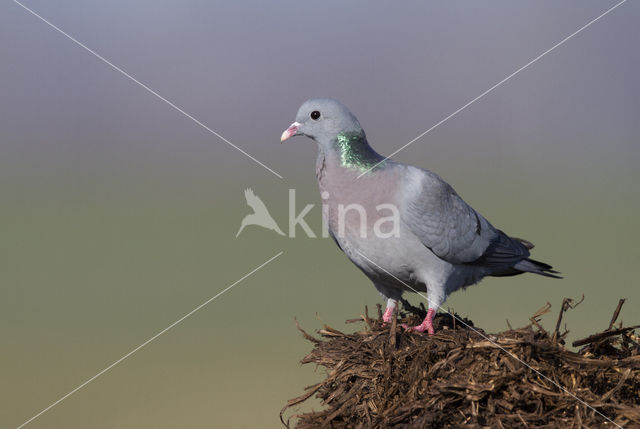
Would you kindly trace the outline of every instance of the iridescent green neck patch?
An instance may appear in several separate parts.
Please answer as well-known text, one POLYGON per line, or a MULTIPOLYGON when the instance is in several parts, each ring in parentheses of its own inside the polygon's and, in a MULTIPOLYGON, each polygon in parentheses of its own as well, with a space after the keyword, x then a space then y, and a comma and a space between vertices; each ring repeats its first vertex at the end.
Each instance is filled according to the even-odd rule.
POLYGON ((373 170, 384 166, 385 162, 384 158, 373 150, 369 145, 362 131, 350 131, 337 134, 336 145, 339 152, 343 167, 354 168, 363 171, 373 170))

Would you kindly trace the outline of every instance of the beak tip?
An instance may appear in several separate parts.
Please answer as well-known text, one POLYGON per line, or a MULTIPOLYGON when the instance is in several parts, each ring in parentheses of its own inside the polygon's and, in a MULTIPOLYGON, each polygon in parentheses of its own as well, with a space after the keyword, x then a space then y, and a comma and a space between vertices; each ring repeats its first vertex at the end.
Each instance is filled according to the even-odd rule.
POLYGON ((280 139, 281 143, 287 140, 293 136, 297 135, 298 127, 301 125, 295 121, 292 125, 283 132, 280 139))

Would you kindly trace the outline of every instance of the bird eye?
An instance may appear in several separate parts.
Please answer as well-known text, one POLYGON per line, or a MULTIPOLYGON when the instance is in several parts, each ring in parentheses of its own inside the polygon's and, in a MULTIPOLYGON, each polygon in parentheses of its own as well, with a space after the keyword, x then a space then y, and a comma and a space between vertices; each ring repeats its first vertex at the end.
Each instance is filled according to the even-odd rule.
POLYGON ((316 111, 312 111, 310 115, 311 119, 316 120, 318 120, 320 116, 321 115, 319 111, 315 110, 316 111))

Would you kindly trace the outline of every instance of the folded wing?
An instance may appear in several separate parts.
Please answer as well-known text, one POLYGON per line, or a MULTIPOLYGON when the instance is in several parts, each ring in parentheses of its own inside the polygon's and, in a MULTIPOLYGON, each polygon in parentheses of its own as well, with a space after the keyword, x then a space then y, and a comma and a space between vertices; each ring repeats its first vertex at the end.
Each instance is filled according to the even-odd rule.
POLYGON ((401 211, 401 217, 412 233, 416 235, 424 245, 440 258, 454 264, 469 264, 486 266, 496 273, 509 270, 513 265, 529 256, 529 249, 520 241, 509 237, 501 231, 495 228, 460 197, 453 188, 434 173, 413 167, 408 167, 405 177, 408 183, 403 200, 403 207, 401 211))

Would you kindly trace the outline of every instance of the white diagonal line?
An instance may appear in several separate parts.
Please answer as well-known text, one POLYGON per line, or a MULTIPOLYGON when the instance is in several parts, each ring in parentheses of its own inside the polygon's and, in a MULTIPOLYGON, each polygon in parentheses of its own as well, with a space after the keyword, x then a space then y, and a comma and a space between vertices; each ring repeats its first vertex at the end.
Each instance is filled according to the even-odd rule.
POLYGON ((283 251, 281 251, 233 283, 186 314, 141 344, 78 386, 51 404, 17 427, 17 429, 22 428, 66 399, 126 359, 171 329, 226 292, 271 262, 283 254, 283 251))
POLYGON ((358 179, 391 157, 395 155, 436 128, 468 107, 524 70, 581 32, 626 2, 628 0, 623 0, 618 3, 574 32, 515 71, 480 94, 452 113, 447 116, 425 131, 368 169, 357 176, 358 179))
MULTIPOLYGON (((531 366, 514 354, 507 350, 495 341, 473 327, 464 322, 463 320, 438 305, 438 309, 448 314, 462 324, 473 331, 498 348, 510 356, 524 365, 538 375, 551 383, 559 389, 572 397, 582 404, 586 406, 617 427, 623 429, 623 427, 618 424, 583 400, 565 388, 561 385, 531 366)), ((365 255, 356 249, 357 252, 371 263, 426 300, 431 307, 431 301, 423 294, 411 286, 399 279, 388 271, 374 262, 365 255)))
POLYGON ((122 69, 100 55, 40 15, 17 0, 12 1, 27 11, 76 44, 138 85, 170 106, 177 111, 193 121, 198 125, 217 137, 243 154, 261 166, 281 179, 284 179, 281 175, 218 133, 187 112, 146 85, 122 69))

